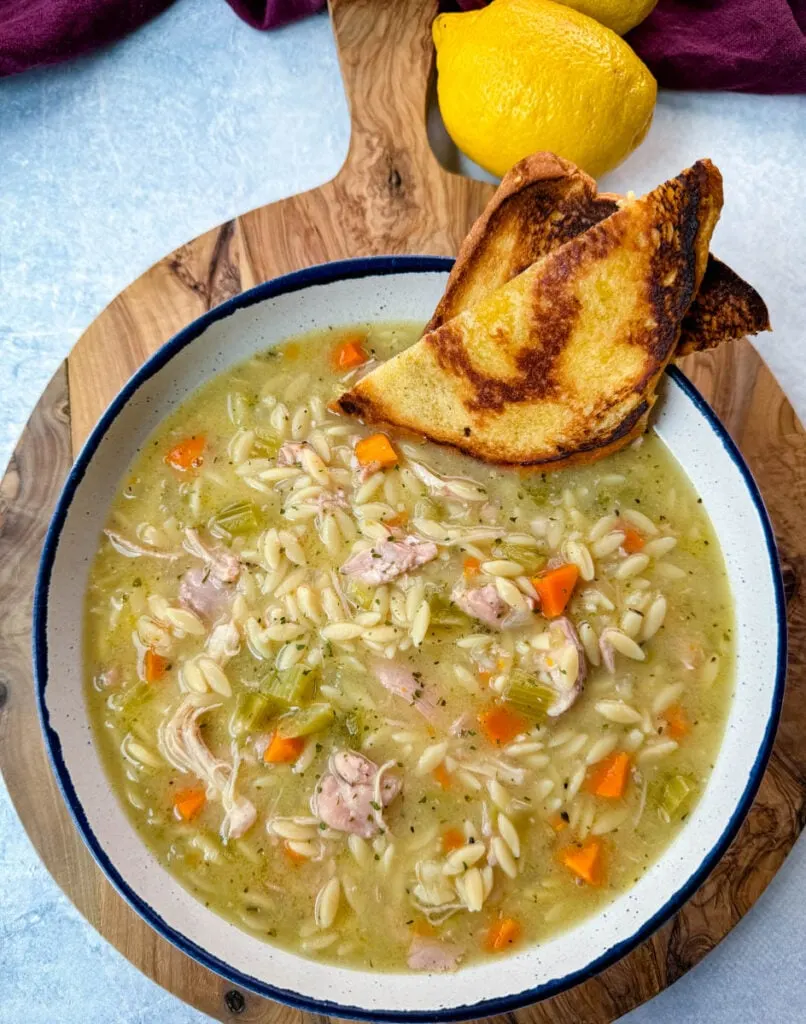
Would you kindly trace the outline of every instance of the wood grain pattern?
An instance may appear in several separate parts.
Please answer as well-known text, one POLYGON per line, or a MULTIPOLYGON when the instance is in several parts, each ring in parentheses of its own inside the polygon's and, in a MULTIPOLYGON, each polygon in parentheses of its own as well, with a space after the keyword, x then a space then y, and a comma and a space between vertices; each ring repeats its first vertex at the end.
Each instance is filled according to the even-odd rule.
POLYGON ((451 175, 438 164, 429 147, 425 125, 426 103, 433 59, 429 28, 437 7, 436 0, 331 0, 331 11, 351 116, 351 139, 346 161, 334 179, 322 186, 250 212, 211 231, 164 258, 117 297, 79 340, 68 360, 73 444, 77 450, 111 398, 144 359, 189 321, 239 291, 292 270, 322 262, 362 255, 405 253, 452 255, 492 192, 491 185, 451 175))
MULTIPOLYGON (((432 61, 429 27, 437 0, 331 0, 331 10, 353 125, 349 156, 336 178, 322 187, 240 216, 171 253, 117 297, 86 332, 42 396, 19 443, 0 490, 0 767, 20 817, 48 869, 85 917, 136 966, 173 993, 219 1020, 287 1024, 319 1024, 326 1019, 304 1014, 236 990, 156 936, 118 897, 92 862, 71 823, 52 778, 39 734, 30 666, 30 608, 36 568, 46 526, 73 455, 119 387, 152 351, 193 318, 226 298, 271 276, 330 259, 368 254, 413 252, 451 255, 491 193, 491 186, 451 176, 438 165, 428 147, 423 120, 432 61)), ((700 960, 746 912, 768 884, 803 826, 806 788, 806 596, 800 586, 806 559, 806 542, 801 527, 806 509, 806 436, 776 382, 747 341, 738 345, 687 359, 683 367, 714 406, 749 460, 769 507, 787 568, 791 656, 786 703, 773 757, 753 808, 726 857, 680 914, 623 961, 564 995, 506 1017, 506 1024, 607 1024, 665 988, 700 960)))

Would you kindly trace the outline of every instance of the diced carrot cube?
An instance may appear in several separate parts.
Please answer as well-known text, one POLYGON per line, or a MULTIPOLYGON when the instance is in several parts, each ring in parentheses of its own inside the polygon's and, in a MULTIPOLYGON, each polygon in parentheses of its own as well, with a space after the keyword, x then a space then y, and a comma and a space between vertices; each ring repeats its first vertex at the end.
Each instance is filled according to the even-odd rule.
POLYGON ((382 467, 389 467, 398 463, 398 456, 387 436, 383 434, 377 434, 360 440, 355 447, 355 453, 360 465, 366 465, 376 462, 382 467))
POLYGON ((611 754, 592 767, 586 786, 589 792, 597 796, 608 799, 620 799, 624 794, 628 782, 631 759, 627 753, 622 751, 611 754))
POLYGON ((144 660, 144 673, 146 682, 151 683, 157 682, 163 678, 166 672, 169 663, 167 659, 149 648, 145 653, 144 660))
POLYGON ((665 732, 673 739, 680 740, 686 737, 691 730, 691 726, 685 711, 680 705, 673 705, 665 710, 661 716, 665 721, 666 725, 665 732))
POLYGON ((332 361, 335 369, 342 371, 352 369, 365 363, 369 358, 362 345, 363 339, 357 336, 346 339, 334 348, 332 355, 332 361))
POLYGON ((183 472, 198 468, 202 465, 206 441, 204 435, 195 435, 177 443, 165 456, 165 462, 173 468, 183 472))
POLYGON ((177 818, 182 820, 189 821, 195 818, 201 811, 206 801, 206 797, 203 789, 186 789, 175 794, 174 801, 174 811, 177 818))
POLYGON ((466 578, 477 575, 480 569, 481 562, 478 558, 471 556, 466 556, 463 561, 463 573, 466 578))
POLYGON ((514 944, 520 939, 522 932, 521 924, 513 918, 503 918, 494 922, 489 929, 485 937, 484 946, 488 952, 501 952, 514 944))
POLYGON ((645 540, 638 531, 631 527, 624 527, 625 538, 622 544, 623 549, 629 554, 637 553, 642 550, 645 544, 645 540))
POLYGON ((603 848, 600 840, 592 836, 581 845, 574 844, 565 848, 560 855, 560 860, 570 871, 589 885, 598 886, 604 882, 603 848))
POLYGON ((435 779, 442 789, 448 789, 451 785, 451 776, 444 764, 440 764, 432 773, 435 779))
POLYGON ((566 563, 531 580, 540 598, 541 611, 546 618, 554 618, 560 616, 566 607, 579 577, 579 569, 574 563, 566 563))
POLYGON ((526 731, 528 727, 528 723, 525 718, 513 711, 501 705, 493 705, 480 713, 478 719, 486 737, 490 742, 500 745, 508 744, 519 734, 526 731))
POLYGON ((442 846, 443 852, 448 853, 465 845, 467 841, 463 832, 457 828, 449 828, 442 834, 442 846))
POLYGON ((275 731, 263 755, 264 763, 291 763, 299 757, 305 745, 305 737, 283 738, 275 731))
POLYGON ((437 933, 435 928, 424 918, 417 918, 412 926, 412 933, 417 936, 425 938, 429 938, 435 936, 437 933))
POLYGON ((384 520, 384 525, 391 528, 402 527, 408 523, 409 519, 409 515, 407 511, 404 510, 397 513, 393 516, 384 520))

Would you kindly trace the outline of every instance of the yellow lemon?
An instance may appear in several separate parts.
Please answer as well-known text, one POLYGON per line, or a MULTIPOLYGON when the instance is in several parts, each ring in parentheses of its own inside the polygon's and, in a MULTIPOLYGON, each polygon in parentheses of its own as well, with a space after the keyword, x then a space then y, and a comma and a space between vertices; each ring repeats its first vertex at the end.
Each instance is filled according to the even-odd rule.
POLYGON ((562 4, 572 8, 590 17, 609 28, 618 34, 623 35, 640 23, 649 15, 656 5, 657 0, 561 0, 562 4))
POLYGON ((490 6, 476 11, 439 15, 432 26, 437 55, 439 106, 448 132, 458 147, 477 163, 499 177, 526 155, 539 150, 550 150, 597 176, 620 164, 642 141, 650 125, 656 98, 656 82, 644 64, 614 32, 575 10, 547 0, 495 0, 490 6))

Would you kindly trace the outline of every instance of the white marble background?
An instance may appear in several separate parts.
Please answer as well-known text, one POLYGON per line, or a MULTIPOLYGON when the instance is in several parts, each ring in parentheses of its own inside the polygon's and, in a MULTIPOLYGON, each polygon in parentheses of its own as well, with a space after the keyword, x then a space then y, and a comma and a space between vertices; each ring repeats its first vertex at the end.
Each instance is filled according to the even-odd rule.
MULTIPOLYGON (((42 388, 80 334, 116 293, 158 258, 184 241, 240 212, 316 185, 334 174, 347 150, 348 122, 328 20, 320 16, 272 34, 259 34, 238 21, 222 0, 184 0, 120 45, 71 65, 0 81, 0 461, 3 465, 42 388)), ((701 155, 712 156, 725 176, 726 205, 714 244, 715 251, 757 286, 768 302, 776 331, 758 344, 800 414, 806 418, 801 322, 806 274, 806 99, 665 93, 646 143, 603 184, 614 189, 644 191, 701 155)), ((0 783, 0 1021, 7 1024, 198 1024, 207 1019, 150 983, 91 929, 53 883, 36 856, 0 783)), ((658 998, 623 1019, 630 1024, 801 1024, 806 1018, 806 987, 803 980, 806 943, 806 845, 801 841, 756 908, 702 964, 658 998)))

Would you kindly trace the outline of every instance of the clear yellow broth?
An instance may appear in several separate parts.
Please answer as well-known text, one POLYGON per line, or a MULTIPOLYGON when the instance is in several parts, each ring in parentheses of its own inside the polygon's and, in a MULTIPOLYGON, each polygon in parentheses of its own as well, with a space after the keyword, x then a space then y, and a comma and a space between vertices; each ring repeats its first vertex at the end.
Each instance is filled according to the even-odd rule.
POLYGON ((386 359, 419 337, 420 324, 374 323, 313 333, 261 354, 206 384, 160 426, 127 470, 109 516, 90 575, 84 642, 87 704, 112 788, 152 854, 204 904, 253 935, 299 954, 358 968, 409 970, 416 949, 445 951, 443 967, 461 966, 539 943, 596 912, 637 882, 674 838, 706 785, 721 739, 732 691, 734 614, 722 554, 702 502, 656 435, 594 465, 541 475, 493 468, 444 449, 390 436, 398 462, 363 481, 355 467, 354 444, 377 432, 329 413, 326 404, 364 369, 334 370, 334 350, 354 337, 373 360, 386 359), (356 750, 397 779, 402 791, 378 812, 375 834, 364 838, 329 827, 311 812, 311 797, 327 775, 333 753, 356 750), (545 715, 546 680, 559 679, 556 659, 574 665, 563 631, 536 611, 531 581, 562 562, 585 567, 564 612, 582 638, 588 678, 575 704, 557 718, 545 715), (328 706, 321 729, 295 742, 290 763, 267 763, 265 751, 284 706, 273 704, 253 721, 243 715, 250 699, 272 685, 277 664, 305 666, 308 689, 300 703, 328 706), (360 586, 339 570, 357 546, 372 546, 388 531, 437 541, 438 557, 380 587, 360 586), (185 573, 211 567, 182 546, 190 527, 210 550, 237 556, 238 581, 223 584, 227 606, 215 620, 188 614, 179 597, 185 573), (516 588, 528 607, 523 626, 493 629, 460 612, 450 595, 460 579, 466 587, 516 588), (196 737, 221 767, 212 780, 178 768, 165 751, 166 729, 186 702, 199 708, 196 737), (374 669, 379 659, 411 669, 421 689, 412 701, 383 688, 374 669), (249 802, 255 819, 242 836, 226 838, 224 784, 238 765, 229 799, 249 802), (278 447, 291 438, 314 443, 318 480, 300 465, 278 466, 278 447), (513 680, 542 684, 536 707, 508 703, 513 680), (459 494, 424 485, 410 467, 415 463, 459 486, 459 494), (598 639, 609 628, 618 639, 613 673, 603 664, 598 639), (334 622, 355 626, 349 637, 326 638, 334 622), (317 506, 323 493, 342 496, 339 509, 317 506), (469 481, 484 491, 484 500, 465 500, 469 481), (273 531, 290 531, 290 551, 279 544, 273 531), (420 712, 423 695, 437 710, 429 719, 420 712))

